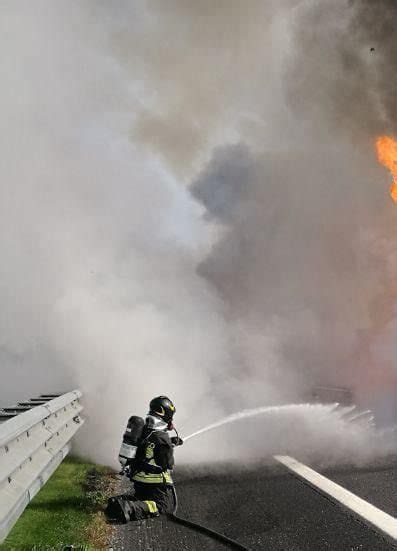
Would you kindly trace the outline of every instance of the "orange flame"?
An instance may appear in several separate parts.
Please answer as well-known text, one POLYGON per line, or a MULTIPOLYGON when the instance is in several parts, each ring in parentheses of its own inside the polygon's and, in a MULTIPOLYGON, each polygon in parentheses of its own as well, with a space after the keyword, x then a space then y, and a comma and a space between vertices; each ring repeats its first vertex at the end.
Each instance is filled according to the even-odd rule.
POLYGON ((393 177, 393 183, 390 189, 390 194, 393 200, 393 201, 397 203, 397 141, 392 138, 388 136, 381 136, 376 140, 376 145, 378 160, 381 164, 388 168, 391 172, 393 177))

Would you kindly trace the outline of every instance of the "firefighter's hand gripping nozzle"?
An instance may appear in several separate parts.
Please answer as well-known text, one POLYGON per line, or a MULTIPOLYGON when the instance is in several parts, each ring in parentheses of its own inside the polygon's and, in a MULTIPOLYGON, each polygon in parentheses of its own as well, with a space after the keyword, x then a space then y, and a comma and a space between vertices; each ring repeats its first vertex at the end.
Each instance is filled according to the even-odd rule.
POLYGON ((174 447, 183 445, 183 439, 178 436, 171 437, 171 442, 174 447))

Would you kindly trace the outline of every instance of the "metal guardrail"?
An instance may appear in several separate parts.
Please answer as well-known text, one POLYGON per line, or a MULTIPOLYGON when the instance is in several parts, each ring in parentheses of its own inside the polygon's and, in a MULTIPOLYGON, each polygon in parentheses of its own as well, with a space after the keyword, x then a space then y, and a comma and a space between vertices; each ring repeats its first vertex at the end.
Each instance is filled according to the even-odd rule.
POLYGON ((70 450, 70 441, 83 422, 79 414, 83 408, 79 400, 82 394, 78 389, 52 399, 52 396, 43 396, 39 399, 33 400, 26 403, 27 411, 8 408, 16 414, 0 423, 0 543, 4 540, 25 508, 49 478, 70 450))

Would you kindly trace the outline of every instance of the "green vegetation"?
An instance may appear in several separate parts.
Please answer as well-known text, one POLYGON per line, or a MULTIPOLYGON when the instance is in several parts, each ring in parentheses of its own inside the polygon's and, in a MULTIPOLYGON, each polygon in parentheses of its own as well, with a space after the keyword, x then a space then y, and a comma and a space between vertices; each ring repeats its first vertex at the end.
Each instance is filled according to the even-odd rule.
POLYGON ((43 488, 25 510, 6 540, 0 547, 2 551, 21 551, 62 550, 67 546, 71 546, 82 551, 105 548, 109 528, 101 511, 104 503, 111 492, 114 484, 114 476, 108 469, 72 458, 67 458, 61 465, 43 488))

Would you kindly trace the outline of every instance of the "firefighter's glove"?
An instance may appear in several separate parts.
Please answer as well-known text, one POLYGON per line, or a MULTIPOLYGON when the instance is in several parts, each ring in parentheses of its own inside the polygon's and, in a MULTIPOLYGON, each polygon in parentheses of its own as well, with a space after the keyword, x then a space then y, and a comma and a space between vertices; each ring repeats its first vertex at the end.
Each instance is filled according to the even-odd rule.
POLYGON ((175 436, 176 437, 171 437, 171 442, 175 447, 183 444, 183 442, 182 438, 175 436))

